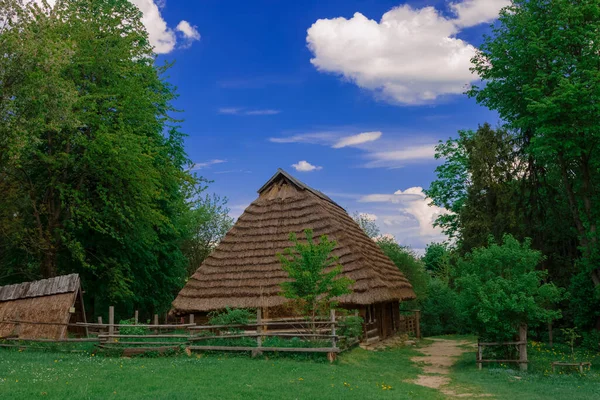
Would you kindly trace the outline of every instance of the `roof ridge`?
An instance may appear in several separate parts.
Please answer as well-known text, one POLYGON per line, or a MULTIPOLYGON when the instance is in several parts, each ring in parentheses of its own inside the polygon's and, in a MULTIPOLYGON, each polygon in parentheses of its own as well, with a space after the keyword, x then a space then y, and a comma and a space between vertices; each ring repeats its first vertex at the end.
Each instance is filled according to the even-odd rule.
POLYGON ((293 176, 281 168, 278 168, 277 172, 257 191, 260 195, 263 192, 275 182, 279 176, 283 176, 296 186, 303 190, 307 190, 312 193, 321 198, 343 209, 343 208, 329 197, 322 192, 311 187, 293 176))

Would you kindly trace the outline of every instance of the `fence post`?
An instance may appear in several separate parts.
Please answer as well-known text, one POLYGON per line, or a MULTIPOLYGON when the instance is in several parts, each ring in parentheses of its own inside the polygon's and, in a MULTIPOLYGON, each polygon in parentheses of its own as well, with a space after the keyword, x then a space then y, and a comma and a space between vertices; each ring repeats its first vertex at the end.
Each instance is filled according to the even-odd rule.
MULTIPOLYGON (((336 320, 335 309, 331 309, 330 312, 331 329, 331 333, 332 337, 331 336, 332 349, 336 349, 336 320)), ((336 358, 336 354, 335 352, 332 352, 328 353, 328 358, 330 362, 333 362, 336 358)))
POLYGON ((256 340, 257 344, 257 350, 253 351, 252 352, 252 357, 255 357, 262 354, 263 353, 259 350, 262 346, 262 339, 261 335, 262 331, 262 311, 261 307, 257 307, 257 326, 256 330, 257 332, 256 340))
POLYGON ((527 361, 528 361, 527 356, 527 324, 522 324, 519 328, 519 340, 521 343, 519 346, 519 365, 521 370, 526 371, 528 366, 527 361))
POLYGON ((189 317, 189 324, 195 324, 194 320, 195 316, 194 314, 190 314, 189 317))
POLYGON ((479 370, 482 370, 482 363, 481 361, 483 357, 483 346, 479 343, 479 339, 478 341, 478 346, 477 361, 477 366, 479 370))
MULTIPOLYGON (((153 323, 155 326, 159 325, 159 316, 158 314, 154 314, 153 323)), ((154 332, 156 334, 158 333, 158 329, 159 328, 155 327, 154 332)))
POLYGON ((415 310, 415 325, 416 335, 417 339, 421 339, 420 317, 421 311, 419 310, 415 310))
POLYGON ((139 319, 139 311, 137 310, 135 310, 134 317, 134 324, 136 324, 137 326, 139 319))
POLYGON ((114 306, 109 306, 109 328, 108 333, 110 338, 109 341, 114 341, 114 338, 112 337, 114 334, 114 306))

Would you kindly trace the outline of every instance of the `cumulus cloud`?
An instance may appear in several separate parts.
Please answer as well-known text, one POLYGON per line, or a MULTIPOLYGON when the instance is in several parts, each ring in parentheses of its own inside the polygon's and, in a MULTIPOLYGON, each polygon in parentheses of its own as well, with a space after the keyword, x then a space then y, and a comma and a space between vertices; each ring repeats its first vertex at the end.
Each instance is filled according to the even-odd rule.
POLYGON ((358 12, 351 18, 318 19, 307 31, 307 46, 313 54, 311 62, 319 71, 337 74, 363 88, 375 92, 377 96, 392 102, 404 104, 419 104, 431 102, 441 96, 463 93, 468 84, 478 78, 470 72, 470 59, 475 55, 475 48, 470 44, 456 37, 462 28, 491 20, 497 15, 499 9, 509 0, 467 0, 450 5, 457 18, 447 18, 431 6, 417 9, 407 5, 398 6, 383 14, 379 22, 368 18, 358 12))
MULTIPOLYGON (((153 47, 156 54, 164 54, 169 53, 175 49, 177 44, 177 36, 175 31, 180 32, 184 39, 185 43, 182 47, 189 47, 192 42, 200 39, 200 35, 196 27, 191 25, 186 21, 182 20, 174 30, 168 26, 166 22, 163 18, 160 10, 166 6, 166 0, 128 0, 139 8, 143 15, 142 21, 148 33, 150 43, 153 47)), ((46 0, 50 6, 54 6, 57 0, 46 0)), ((35 0, 36 2, 41 3, 41 0, 35 0)))
POLYGON ((341 148, 349 146, 354 146, 368 142, 374 141, 378 139, 382 136, 382 132, 377 131, 375 132, 366 132, 355 135, 349 136, 344 137, 338 140, 332 147, 335 148, 341 148))
POLYGON ((280 113, 280 110, 270 109, 247 110, 243 108, 237 107, 230 107, 226 108, 219 108, 218 112, 221 114, 236 115, 256 116, 261 115, 275 115, 280 113))
POLYGON ((321 166, 315 166, 304 160, 302 160, 295 164, 292 164, 292 166, 296 171, 301 172, 309 172, 319 170, 323 169, 322 168, 321 166))
POLYGON ((190 171, 198 170, 203 169, 209 167, 213 165, 224 163, 226 162, 226 160, 218 159, 215 159, 207 161, 204 162, 194 163, 190 169, 190 171))
POLYGON ((457 18, 455 21, 456 25, 462 27, 468 27, 477 25, 483 23, 492 21, 497 18, 500 9, 511 4, 511 0, 465 0, 464 2, 452 3, 450 5, 451 10, 456 14, 457 18))
POLYGON ((194 41, 200 40, 201 36, 198 31, 196 26, 193 26, 188 22, 182 19, 176 27, 175 30, 179 32, 183 35, 185 42, 182 47, 186 48, 191 46, 194 41))
POLYGON ((438 216, 449 212, 446 209, 431 205, 431 200, 426 196, 421 187, 412 187, 403 191, 399 190, 391 194, 374 194, 366 195, 360 198, 358 202, 365 203, 390 203, 398 206, 399 214, 382 217, 383 222, 387 227, 399 224, 405 224, 411 220, 417 221, 418 226, 418 231, 421 236, 429 238, 439 238, 443 236, 441 229, 433 226, 434 222, 438 216))

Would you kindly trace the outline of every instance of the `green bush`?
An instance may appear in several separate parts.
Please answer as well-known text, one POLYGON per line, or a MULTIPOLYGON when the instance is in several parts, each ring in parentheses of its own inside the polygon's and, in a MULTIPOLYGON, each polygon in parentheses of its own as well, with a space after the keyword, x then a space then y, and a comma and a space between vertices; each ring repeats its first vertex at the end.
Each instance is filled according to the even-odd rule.
POLYGON ((337 329, 336 334, 343 337, 340 343, 340 347, 345 346, 350 343, 352 343, 361 338, 363 333, 363 318, 359 316, 349 315, 344 317, 338 321, 337 329))
POLYGON ((134 318, 119 321, 119 330, 120 334, 125 335, 144 335, 149 334, 148 328, 144 327, 136 326, 134 318))
POLYGON ((248 324, 255 321, 256 314, 254 310, 241 308, 234 309, 232 308, 226 307, 226 309, 221 311, 213 311, 208 314, 209 319, 208 323, 211 325, 239 325, 248 324))
POLYGON ((424 336, 428 336, 461 333, 461 326, 458 305, 458 294, 450 288, 447 283, 440 279, 436 278, 430 279, 425 298, 421 302, 421 328, 424 336))

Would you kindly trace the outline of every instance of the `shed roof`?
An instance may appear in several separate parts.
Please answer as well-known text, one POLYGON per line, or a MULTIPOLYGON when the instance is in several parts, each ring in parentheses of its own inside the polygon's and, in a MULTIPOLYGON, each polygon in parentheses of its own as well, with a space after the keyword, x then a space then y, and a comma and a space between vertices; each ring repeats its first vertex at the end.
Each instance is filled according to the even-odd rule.
POLYGON ((288 278, 286 272, 282 270, 277 254, 290 247, 289 232, 300 234, 307 228, 313 229, 315 237, 326 235, 338 243, 333 252, 338 257, 343 270, 342 274, 354 280, 353 292, 338 299, 343 304, 370 304, 378 302, 413 299, 415 295, 411 285, 406 278, 373 240, 369 238, 345 211, 328 197, 304 184, 280 169, 259 191, 259 197, 247 208, 221 242, 190 279, 173 302, 174 311, 179 314, 220 309, 227 307, 269 307, 282 305, 288 301, 280 295, 280 284, 288 278))
POLYGON ((80 285, 79 274, 71 274, 53 278, 45 279, 36 281, 10 285, 0 287, 0 302, 9 301, 20 299, 37 297, 74 292, 79 288, 80 285))

